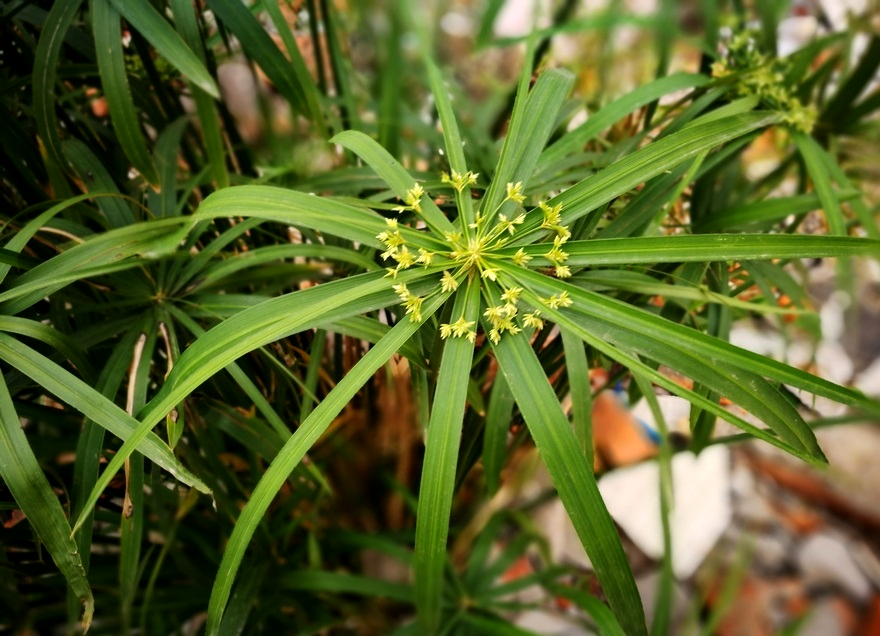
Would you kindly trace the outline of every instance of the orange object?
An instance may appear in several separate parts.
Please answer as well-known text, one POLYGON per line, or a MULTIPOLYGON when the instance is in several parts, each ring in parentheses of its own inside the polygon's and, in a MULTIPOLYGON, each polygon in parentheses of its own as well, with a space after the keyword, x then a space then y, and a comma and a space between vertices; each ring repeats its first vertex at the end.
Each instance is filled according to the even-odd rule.
POLYGON ((659 450, 642 431, 641 426, 613 392, 606 389, 594 398, 592 406, 592 422, 594 445, 597 455, 601 455, 605 462, 612 467, 627 465, 655 456, 659 450))

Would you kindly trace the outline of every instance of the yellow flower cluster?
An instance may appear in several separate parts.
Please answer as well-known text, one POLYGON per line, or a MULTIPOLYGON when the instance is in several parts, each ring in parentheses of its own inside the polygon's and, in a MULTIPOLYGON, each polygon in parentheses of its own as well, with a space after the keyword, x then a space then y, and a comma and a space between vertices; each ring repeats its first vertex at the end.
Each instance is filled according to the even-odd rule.
POLYGON ((572 274, 570 268, 563 264, 569 257, 568 253, 563 250, 562 246, 567 242, 571 235, 568 227, 561 224, 561 213, 562 205, 558 204, 552 207, 543 202, 538 204, 544 215, 541 227, 546 229, 550 229, 556 231, 557 235, 554 239, 553 248, 544 255, 555 267, 555 273, 558 278, 569 278, 572 274))
MULTIPOLYGON (((479 275, 481 279, 498 282, 500 273, 500 259, 509 258, 499 251, 526 220, 526 212, 511 215, 501 214, 499 207, 486 214, 478 214, 469 226, 475 232, 469 233, 456 230, 443 233, 443 237, 450 251, 435 253, 420 247, 417 253, 410 250, 395 218, 386 220, 388 228, 375 237, 387 248, 381 255, 383 259, 396 261, 396 266, 388 269, 388 275, 395 278, 400 271, 416 265, 430 266, 438 259, 441 267, 448 262, 451 267, 443 272, 439 287, 440 293, 451 293, 457 289, 462 279, 479 275)), ((502 286, 501 304, 487 307, 483 315, 491 326, 487 335, 492 342, 497 344, 504 333, 516 335, 526 328, 543 329, 544 323, 539 310, 520 314, 518 306, 523 288, 502 286)), ((562 204, 551 206, 541 201, 538 205, 543 214, 542 228, 556 231, 552 247, 544 256, 553 264, 557 278, 571 277, 570 268, 564 264, 570 256, 562 249, 572 234, 562 223, 562 204)), ((440 324, 441 338, 462 337, 474 342, 477 334, 474 322, 461 317, 453 322, 440 324)), ((421 309, 425 298, 412 294, 404 283, 392 285, 412 321, 422 320, 421 309)), ((476 184, 478 175, 469 171, 462 174, 452 170, 451 174, 443 173, 442 182, 450 185, 460 193, 467 187, 476 184)), ((403 197, 405 204, 394 208, 397 212, 411 211, 421 213, 420 200, 427 194, 421 185, 415 184, 403 197)), ((501 204, 511 201, 519 205, 525 201, 522 182, 506 184, 506 195, 501 204)), ((570 306, 571 301, 566 292, 540 301, 555 309, 570 306)), ((514 264, 525 267, 532 257, 521 247, 512 258, 514 264)))
POLYGON ((388 275, 395 279, 399 272, 416 264, 427 266, 433 263, 435 254, 423 248, 418 248, 418 256, 409 250, 406 244, 406 240, 401 234, 397 219, 385 219, 388 229, 375 236, 387 249, 380 255, 383 260, 392 259, 397 262, 397 266, 393 268, 387 268, 388 275))
POLYGON ((404 199, 406 205, 393 208, 397 212, 403 212, 408 210, 412 210, 420 214, 421 210, 420 204, 422 196, 426 193, 420 184, 416 183, 412 188, 406 191, 404 199))
POLYGON ((452 169, 451 174, 443 172, 441 176, 441 181, 450 185, 459 192, 462 192, 466 186, 475 185, 479 174, 468 171, 462 174, 452 169))
POLYGON ((474 342, 476 338, 476 331, 471 328, 475 325, 474 321, 468 321, 461 317, 455 322, 450 324, 440 324, 441 339, 445 339, 449 337, 466 337, 470 342, 474 342))
POLYGON ((401 300, 406 310, 406 314, 410 315, 411 322, 420 322, 422 318, 421 309, 424 302, 425 298, 414 295, 408 289, 405 283, 394 284, 392 288, 401 300))
POLYGON ((719 79, 736 74, 736 93, 742 96, 756 96, 760 99, 761 107, 778 111, 783 114, 783 121, 797 130, 807 133, 811 132, 818 116, 816 108, 810 104, 804 104, 797 95, 799 87, 786 84, 786 75, 791 65, 790 61, 774 58, 760 50, 755 30, 745 29, 733 36, 726 44, 727 51, 724 60, 715 62, 711 68, 712 76, 719 79))

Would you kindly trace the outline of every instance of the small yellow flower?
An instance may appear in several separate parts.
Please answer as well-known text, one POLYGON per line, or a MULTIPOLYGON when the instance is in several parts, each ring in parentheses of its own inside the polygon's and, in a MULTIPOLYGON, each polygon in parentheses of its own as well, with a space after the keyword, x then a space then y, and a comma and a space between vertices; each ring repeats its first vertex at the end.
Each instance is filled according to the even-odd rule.
POLYGON ((561 216, 562 204, 558 204, 552 207, 544 202, 540 202, 538 207, 542 210, 544 217, 541 227, 546 228, 551 228, 560 224, 561 220, 561 216))
POLYGON ((566 261, 569 257, 568 253, 564 251, 557 246, 554 246, 551 250, 544 255, 549 261, 555 265, 558 265, 566 261))
POLYGON ((563 265, 557 265, 555 268, 555 274, 557 278, 568 278, 572 276, 572 273, 569 266, 563 265))
POLYGON ((462 174, 452 169, 451 174, 443 172, 441 176, 441 182, 449 184, 459 192, 462 192, 466 186, 476 184, 479 174, 468 171, 462 174))
POLYGON ((538 330, 543 329, 544 325, 544 321, 540 317, 540 310, 533 311, 535 312, 528 313, 523 316, 523 324, 528 327, 532 327, 538 330))
POLYGON ((419 247, 419 256, 417 261, 427 267, 432 264, 435 254, 429 251, 419 247))
POLYGON ((441 291, 445 293, 454 291, 458 288, 459 284, 456 280, 448 271, 444 271, 443 275, 441 279, 441 291))
POLYGON ((400 268, 405 269, 409 267, 415 263, 415 257, 406 246, 403 246, 395 252, 392 256, 399 264, 400 268))
POLYGON ((513 287, 504 291, 504 292, 500 297, 508 303, 515 305, 518 302, 519 298, 523 291, 523 289, 519 287, 513 287))
POLYGON ((498 268, 485 268, 481 274, 481 278, 496 281, 497 279, 498 268))
POLYGON ((421 214, 420 201, 425 192, 420 184, 416 183, 413 187, 409 189, 405 192, 404 199, 406 205, 393 207, 393 210, 399 213, 409 210, 412 210, 421 214))
POLYGON ((525 266, 533 258, 527 254, 523 248, 520 248, 513 257, 513 261, 516 265, 521 266, 525 266))
POLYGON ((460 317, 452 324, 440 324, 441 338, 445 339, 449 337, 466 337, 470 342, 474 342, 476 337, 476 331, 470 328, 474 326, 475 322, 465 320, 464 317, 460 317))
POLYGON ((507 316, 507 312, 505 306, 494 306, 490 307, 487 307, 483 314, 493 325, 496 329, 507 316))
POLYGON ((564 291, 559 294, 555 294, 546 299, 541 298, 541 301, 549 307, 553 309, 565 308, 570 306, 574 303, 570 298, 567 291, 564 291))
POLYGON ((522 194, 522 181, 515 183, 507 183, 506 188, 506 200, 514 201, 517 203, 522 203, 525 199, 525 195, 522 194))
POLYGON ((392 286, 393 291, 399 296, 402 301, 406 301, 409 297, 410 293, 406 284, 407 283, 400 283, 392 286))
POLYGON ((420 322, 422 319, 421 308, 425 298, 416 296, 410 294, 404 304, 406 310, 406 314, 409 314, 411 322, 420 322))

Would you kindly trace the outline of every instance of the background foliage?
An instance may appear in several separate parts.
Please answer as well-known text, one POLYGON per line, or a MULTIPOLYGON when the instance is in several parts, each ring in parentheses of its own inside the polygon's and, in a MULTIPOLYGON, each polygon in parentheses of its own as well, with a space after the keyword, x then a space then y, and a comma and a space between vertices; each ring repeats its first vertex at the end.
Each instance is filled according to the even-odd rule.
MULTIPOLYGON (((851 42, 866 25, 818 39, 782 60, 776 57, 776 28, 787 3, 662 3, 657 15, 637 19, 615 3, 599 15, 579 16, 574 3, 560 2, 548 27, 518 39, 497 39, 491 28, 503 2, 475 3, 470 54, 438 28, 442 12, 421 15, 404 3, 281 2, 104 0, 48 2, 20 0, 3 4, 0 279, 0 477, 4 522, 0 602, 3 630, 40 633, 80 623, 94 633, 288 633, 521 633, 505 620, 519 605, 509 594, 537 583, 551 596, 570 598, 602 634, 646 633, 644 615, 620 543, 592 477, 588 368, 602 366, 636 395, 659 387, 693 401, 691 450, 722 441, 713 434, 719 414, 752 435, 817 465, 823 462, 809 401, 820 395, 876 416, 880 406, 849 389, 726 344, 730 322, 742 315, 765 315, 790 329, 818 330, 798 274, 804 258, 839 257, 840 285, 848 285, 849 256, 879 256, 875 193, 864 188, 876 137, 878 37, 850 63, 851 42), (591 594, 590 576, 551 562, 527 513, 536 502, 492 505, 515 480, 517 461, 536 445, 596 569, 602 595, 591 594), (446 233, 481 231, 524 213, 509 239, 472 268, 456 257, 446 233), (615 31, 635 27, 645 43, 638 86, 625 92, 610 72, 615 31), (485 312, 521 287, 523 310, 497 342, 486 336, 499 327, 485 312), (764 176, 746 175, 742 154, 770 138, 780 159, 764 176), (386 219, 399 219, 401 237, 437 259, 404 268, 399 248, 388 244, 386 219), (546 57, 553 37, 574 34, 589 56, 566 66, 546 57), (528 549, 541 555, 542 569, 510 583, 500 577, 528 549), (255 117, 231 112, 246 79, 254 87, 255 117), (676 42, 693 52, 690 72, 669 72, 676 42), (752 415, 739 419, 718 405, 724 395, 752 415), (438 291, 443 271, 457 273, 459 289, 438 291), (459 318, 468 324, 457 338, 442 336, 459 318), (459 189, 449 183, 469 171, 480 176, 459 189), (231 89, 219 100, 222 76, 235 72, 231 89), (548 324, 521 322, 527 307, 548 324), (701 26, 686 32, 685 13, 701 26)), ((666 467, 673 451, 664 435, 660 462, 666 467)), ((668 469, 660 496, 668 509, 668 469)))

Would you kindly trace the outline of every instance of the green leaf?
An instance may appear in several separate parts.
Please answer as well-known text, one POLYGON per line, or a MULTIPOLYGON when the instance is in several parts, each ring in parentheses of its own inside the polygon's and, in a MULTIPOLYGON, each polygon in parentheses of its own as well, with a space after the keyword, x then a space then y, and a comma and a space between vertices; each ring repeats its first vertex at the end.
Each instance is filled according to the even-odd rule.
POLYGON ((148 40, 156 50, 161 55, 194 84, 209 95, 216 99, 220 98, 218 87, 202 61, 186 44, 181 37, 147 0, 109 0, 115 8, 129 24, 148 40))
POLYGON ((31 449, 14 406, 4 378, 0 377, 0 476, 33 529, 37 534, 73 591, 83 604, 82 628, 85 632, 90 626, 94 609, 94 599, 76 545, 70 536, 70 526, 60 503, 31 449))
MULTIPOLYGON (((352 151, 371 167, 382 180, 388 185, 398 198, 404 199, 407 191, 417 182, 396 159, 374 140, 359 131, 344 131, 331 138, 330 142, 338 144, 352 151)), ((454 230, 453 225, 429 196, 424 196, 421 202, 424 217, 427 223, 440 232, 448 232, 454 230)))
POLYGON ((566 329, 560 329, 564 349, 566 374, 568 378, 572 412, 572 427, 579 446, 589 466, 594 466, 592 423, 592 390, 590 380, 588 363, 583 342, 566 329))
MULTIPOLYGON (((230 188, 213 193, 202 204, 194 217, 196 221, 226 217, 265 218, 312 229, 381 249, 382 245, 376 238, 377 234, 387 229, 384 219, 372 211, 350 205, 325 197, 319 197, 278 187, 249 185, 230 188)), ((400 226, 401 231, 408 242, 439 250, 443 244, 438 242, 430 243, 424 234, 400 226)))
POLYGON ((284 573, 277 578, 277 585, 285 589, 342 594, 354 594, 378 598, 385 598, 408 603, 413 603, 413 589, 409 584, 395 583, 371 577, 344 573, 319 570, 301 570, 284 573))
POLYGON ((639 108, 665 95, 690 88, 696 88, 704 85, 710 80, 703 75, 680 73, 661 78, 635 89, 589 116, 588 120, 556 141, 541 154, 537 169, 541 173, 549 166, 562 160, 570 154, 581 150, 585 144, 594 139, 599 133, 639 108))
POLYGON ((612 611, 628 635, 647 635, 645 620, 640 597, 626 556, 613 522, 598 489, 592 470, 582 452, 540 363, 525 337, 504 336, 493 348, 500 368, 512 390, 537 448, 599 579, 612 611))
POLYGON ((841 236, 846 236, 846 219, 841 208, 822 158, 823 150, 811 136, 796 131, 792 133, 792 137, 800 153, 819 199, 821 201, 830 235, 841 236))
POLYGON ((500 484, 500 477, 504 462, 508 436, 515 402, 514 397, 502 374, 498 375, 493 382, 484 431, 482 460, 486 483, 486 491, 490 497, 498 491, 500 484))
MULTIPOLYGON (((77 173, 87 192, 118 193, 118 188, 103 164, 94 154, 88 146, 77 139, 64 140, 62 147, 64 154, 77 173)), ((135 217, 121 194, 115 196, 108 196, 96 197, 95 202, 104 214, 111 227, 121 227, 135 223, 135 217)))
MULTIPOLYGON (((481 208, 484 215, 490 214, 502 203, 507 183, 522 182, 525 190, 534 176, 534 169, 542 150, 555 127, 564 100, 574 82, 573 74, 560 69, 555 69, 542 74, 525 99, 523 106, 514 110, 492 182, 486 192, 481 208)), ((517 205, 513 202, 509 202, 497 212, 510 215, 517 205)))
MULTIPOLYGON (((775 113, 756 112, 739 115, 694 126, 667 136, 621 159, 577 184, 549 201, 549 205, 563 204, 562 223, 567 225, 657 175, 672 169, 704 152, 761 128, 777 123, 782 117, 775 113)), ((541 221, 536 213, 519 230, 520 237, 514 244, 519 245, 531 242, 541 221)))
MULTIPOLYGON (((420 328, 420 324, 405 319, 393 327, 385 337, 366 353, 312 412, 287 441, 260 480, 240 516, 227 543, 211 594, 208 610, 207 632, 208 636, 217 634, 236 573, 244 556, 246 548, 258 525, 281 486, 306 453, 325 431, 335 417, 370 378, 420 328)), ((423 316, 426 321, 440 306, 447 296, 437 296, 426 301, 423 307, 423 316)))
MULTIPOLYGON (((17 254, 21 252, 34 235, 51 219, 56 215, 74 205, 88 199, 94 195, 84 194, 63 201, 51 207, 31 220, 23 227, 16 232, 4 246, 5 250, 17 254)), ((4 281, 6 276, 11 268, 9 263, 0 265, 0 282, 4 281)), ((34 208, 29 208, 22 213, 32 212, 34 208)), ((33 206, 38 210, 38 206, 33 206)))
POLYGON ((147 147, 146 140, 140 126, 139 115, 135 107, 130 86, 127 79, 122 42, 122 33, 119 13, 110 0, 91 0, 90 4, 98 65, 103 89, 113 126, 123 150, 134 167, 151 184, 158 184, 159 178, 147 147))
MULTIPOLYGON (((205 146, 212 175, 217 188, 223 188, 229 186, 229 178, 226 166, 225 149, 215 104, 210 94, 195 86, 192 91, 197 113, 200 131, 205 141, 205 146)), ((190 0, 170 0, 170 4, 175 20, 175 26, 183 39, 189 47, 197 56, 201 62, 205 61, 204 47, 193 4, 190 0)))
POLYGON ((49 157, 60 167, 64 167, 66 163, 63 156, 59 134, 54 91, 60 52, 66 33, 79 11, 82 0, 60 0, 53 3, 44 23, 34 56, 33 81, 33 99, 34 117, 39 135, 45 145, 49 157))
MULTIPOLYGON (((441 126, 450 170, 463 175, 467 172, 462 140, 459 130, 455 114, 449 94, 440 72, 430 55, 426 53, 424 57, 428 78, 428 82, 432 92, 441 126)), ((475 219, 470 185, 465 185, 462 191, 454 190, 454 196, 457 208, 461 216, 460 225, 465 236, 469 234, 471 225, 475 219)))
POLYGON ((156 218, 177 216, 178 164, 178 160, 183 132, 189 122, 188 117, 182 116, 168 125, 158 138, 154 148, 154 162, 158 170, 159 184, 159 192, 148 192, 148 207, 156 218))
POLYGON ((627 636, 620 626, 615 617, 608 607, 597 598, 589 593, 571 586, 554 583, 549 583, 544 586, 555 595, 572 601, 587 613, 595 622, 601 636, 627 636))
MULTIPOLYGON (((820 208, 822 204, 818 196, 812 193, 787 197, 775 198, 757 202, 752 202, 716 212, 709 217, 699 223, 698 228, 701 233, 717 231, 730 231, 756 225, 768 226, 784 219, 790 215, 801 215, 820 208)), ((841 202, 850 201, 859 197, 860 193, 856 190, 849 190, 837 194, 837 200, 841 202)))
POLYGON ((390 289, 390 281, 378 274, 366 274, 322 285, 275 298, 239 313, 215 327, 198 339, 181 355, 160 391, 139 414, 141 421, 109 463, 84 506, 84 513, 90 511, 103 491, 141 440, 150 435, 152 428, 199 385, 240 356, 261 346, 315 325, 320 322, 357 313, 391 304, 394 296, 390 289))
POLYGON ((255 61, 294 110, 313 121, 317 126, 317 130, 323 134, 326 129, 318 90, 310 76, 300 55, 295 55, 289 60, 284 57, 263 26, 240 0, 208 0, 208 6, 230 31, 238 38, 247 55, 255 61))
POLYGON ((84 378, 90 382, 94 381, 95 374, 90 364, 83 354, 81 350, 71 338, 53 327, 43 323, 21 317, 0 315, 0 331, 17 334, 36 339, 49 345, 73 364, 84 378))
POLYGON ((136 266, 141 262, 130 258, 135 255, 154 256, 175 248, 188 229, 184 224, 188 220, 168 219, 127 226, 96 235, 35 267, 16 279, 14 284, 0 294, 0 301, 3 313, 18 313, 71 282, 107 271, 136 266))
MULTIPOLYGON (((462 426, 474 349, 474 344, 467 337, 453 337, 446 339, 440 364, 427 432, 424 461, 421 476, 415 534, 415 595, 419 619, 427 633, 435 633, 439 627, 444 578, 444 568, 447 558, 446 549, 462 426)), ((480 286, 478 278, 461 287, 456 296, 451 321, 463 320, 471 323, 475 330, 480 308, 480 286)))
MULTIPOLYGON (((572 241, 565 244, 565 250, 570 256, 566 264, 580 267, 595 266, 719 261, 736 261, 856 256, 880 256, 880 241, 853 237, 803 235, 733 234, 710 235, 690 235, 600 239, 585 241, 572 241)), ((543 256, 548 249, 546 245, 525 246, 524 251, 535 258, 529 265, 544 266, 551 264, 543 256)), ((507 249, 505 253, 512 256, 516 249, 507 249)))
MULTIPOLYGON (((131 439, 139 423, 96 390, 37 352, 4 333, 0 332, 0 358, 33 380, 47 391, 123 440, 131 439)), ((165 443, 153 434, 149 434, 136 444, 138 450, 183 483, 206 493, 210 492, 206 485, 182 465, 172 454, 165 443)))
POLYGON ((635 352, 675 369, 700 383, 718 387, 719 391, 763 420, 793 449, 796 455, 808 461, 822 463, 824 458, 813 433, 790 403, 777 389, 766 382, 761 376, 766 376, 844 403, 857 404, 876 411, 880 406, 853 392, 794 368, 742 349, 616 300, 576 288, 569 284, 532 272, 523 272, 520 268, 518 278, 540 296, 567 291, 575 304, 566 312, 552 312, 559 320, 568 315, 563 324, 572 324, 586 341, 595 346, 595 338, 584 335, 602 333, 602 343, 609 342, 629 353, 635 352))

